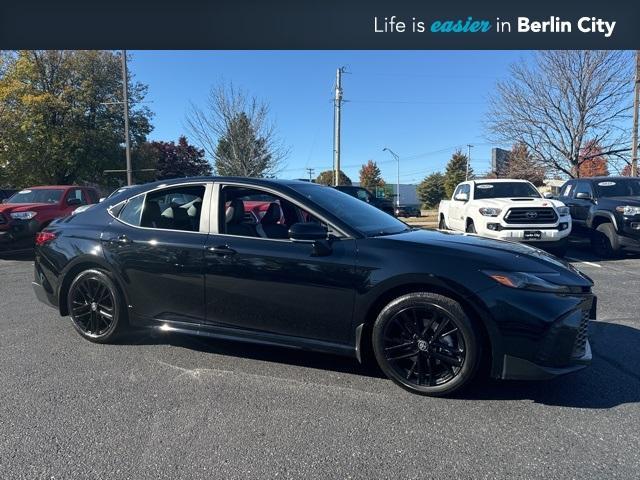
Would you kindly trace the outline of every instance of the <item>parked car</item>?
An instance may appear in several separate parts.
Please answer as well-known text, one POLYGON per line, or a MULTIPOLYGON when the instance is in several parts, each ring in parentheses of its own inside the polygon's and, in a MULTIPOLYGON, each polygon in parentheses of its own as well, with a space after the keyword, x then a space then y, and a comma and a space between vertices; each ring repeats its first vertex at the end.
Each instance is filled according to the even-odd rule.
POLYGON ((569 209, 561 201, 543 198, 533 184, 524 180, 499 179, 463 181, 456 187, 451 200, 442 200, 439 206, 439 228, 476 234, 490 238, 530 243, 553 252, 559 256, 564 256, 567 246, 567 241, 572 225, 569 209))
POLYGON ((17 192, 17 190, 9 189, 0 189, 0 203, 5 203, 6 199, 7 199, 17 192))
MULTIPOLYGON (((103 198, 99 198, 99 202, 97 203, 104 201, 107 197, 107 199, 126 190, 127 189, 132 187, 130 186, 123 186, 118 188, 109 194, 108 196, 103 198)), ((78 206, 72 213, 74 215, 78 213, 80 213, 89 209, 94 205, 96 204, 93 203, 91 204, 87 204, 78 206)))
POLYGON ((421 211, 419 206, 411 205, 400 205, 395 207, 395 217, 421 217, 421 211))
POLYGON ((70 214, 80 205, 96 203, 98 199, 98 195, 95 189, 89 187, 71 186, 39 186, 26 189, 17 192, 0 205, 0 250, 26 248, 32 246, 37 232, 48 225, 54 220, 70 214))
POLYGON ((561 189, 559 199, 569 206, 574 226, 574 231, 576 235, 588 236, 591 240, 593 250, 600 256, 607 258, 612 258, 621 255, 625 250, 640 251, 640 178, 626 177, 594 177, 569 180, 561 189))
POLYGON ((359 186, 341 185, 341 186, 332 187, 336 189, 368 203, 377 208, 391 215, 395 215, 395 211, 393 203, 390 199, 377 197, 367 189, 359 186))
POLYGON ((547 378, 581 369, 592 360, 587 334, 588 320, 595 318, 596 303, 591 280, 572 266, 540 250, 525 245, 451 233, 414 229, 368 204, 335 189, 306 182, 230 177, 207 177, 159 182, 131 188, 85 212, 59 220, 37 235, 34 289, 38 298, 70 316, 75 330, 87 340, 100 343, 112 341, 129 326, 145 326, 163 332, 178 332, 340 354, 362 359, 370 349, 385 374, 398 384, 414 392, 432 395, 450 394, 468 384, 485 358, 493 377, 519 379, 547 378), (270 203, 260 221, 263 233, 246 216, 245 202, 257 198, 270 203), (164 208, 159 203, 178 196, 189 202, 164 208))

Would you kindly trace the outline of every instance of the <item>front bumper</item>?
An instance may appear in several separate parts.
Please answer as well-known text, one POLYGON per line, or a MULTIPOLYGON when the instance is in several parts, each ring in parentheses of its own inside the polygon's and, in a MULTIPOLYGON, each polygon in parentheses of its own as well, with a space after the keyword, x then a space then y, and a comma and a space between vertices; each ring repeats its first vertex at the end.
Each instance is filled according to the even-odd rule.
POLYGON ((26 221, 13 220, 11 223, 3 225, 4 229, 0 230, 0 250, 8 250, 32 246, 36 235, 40 228, 40 224, 37 220, 34 219, 26 221))
POLYGON ((592 356, 588 336, 589 323, 596 318, 597 298, 589 292, 572 294, 558 294, 538 292, 500 287, 496 287, 482 293, 496 329, 496 335, 492 335, 492 376, 496 378, 521 380, 544 379, 580 370, 591 362, 592 356))
POLYGON ((619 242, 623 248, 631 250, 640 250, 640 214, 632 217, 624 217, 622 224, 622 230, 619 235, 619 242))
POLYGON ((506 240, 531 243, 559 243, 569 236, 571 229, 570 225, 562 231, 558 226, 550 226, 539 227, 533 226, 524 228, 500 227, 500 230, 492 230, 488 228, 483 229, 482 235, 491 238, 502 240, 506 240), (540 239, 525 238, 525 232, 539 231, 541 235, 540 239))

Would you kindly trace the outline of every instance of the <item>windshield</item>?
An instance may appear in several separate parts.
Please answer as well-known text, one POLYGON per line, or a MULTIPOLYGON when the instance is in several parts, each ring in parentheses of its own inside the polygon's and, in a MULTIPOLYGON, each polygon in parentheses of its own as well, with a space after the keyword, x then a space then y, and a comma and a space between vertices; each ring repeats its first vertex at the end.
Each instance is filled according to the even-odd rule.
POLYGON ((53 204, 59 202, 63 194, 64 190, 60 189, 36 189, 32 190, 23 190, 10 197, 7 203, 49 203, 53 204))
POLYGON ((290 185, 293 189, 339 218, 349 225, 367 236, 389 235, 402 232, 409 229, 406 224, 399 221, 392 216, 356 198, 333 188, 316 185, 290 185))
POLYGON ((483 183, 475 185, 474 195, 474 199, 504 198, 515 197, 542 198, 537 189, 531 184, 527 182, 497 182, 495 183, 483 183))
POLYGON ((595 184, 598 192, 598 197, 615 197, 636 196, 640 196, 640 179, 625 179, 621 180, 617 179, 616 181, 612 180, 600 181, 595 184))

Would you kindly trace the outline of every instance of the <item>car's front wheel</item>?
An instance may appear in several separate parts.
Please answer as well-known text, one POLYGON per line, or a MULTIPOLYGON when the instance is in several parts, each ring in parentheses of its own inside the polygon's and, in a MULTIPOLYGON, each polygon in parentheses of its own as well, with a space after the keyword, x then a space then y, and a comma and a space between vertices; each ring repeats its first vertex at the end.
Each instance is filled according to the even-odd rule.
POLYGON ((417 292, 404 295, 389 303, 380 313, 373 326, 373 348, 375 356, 380 367, 389 378, 404 388, 420 394, 436 396, 448 395, 462 388, 470 382, 476 373, 481 357, 481 342, 472 322, 458 302, 448 297, 428 292, 417 292))
POLYGON ((93 342, 100 343, 107 343, 114 340, 126 325, 126 314, 124 310, 124 302, 118 289, 112 280, 103 270, 91 269, 79 273, 71 283, 67 297, 68 310, 75 328, 81 336, 93 342))
POLYGON ((617 233, 612 223, 603 223, 598 225, 596 229, 592 234, 591 240, 592 248, 597 255, 603 258, 616 258, 621 256, 621 248, 619 242, 617 233))

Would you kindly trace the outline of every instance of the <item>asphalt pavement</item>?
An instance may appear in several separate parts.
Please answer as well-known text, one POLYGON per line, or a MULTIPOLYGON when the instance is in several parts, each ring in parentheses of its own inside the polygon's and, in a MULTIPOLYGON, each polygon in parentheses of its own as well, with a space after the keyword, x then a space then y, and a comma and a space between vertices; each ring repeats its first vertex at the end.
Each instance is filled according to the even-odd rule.
POLYGON ((571 479, 640 478, 640 256, 601 262, 585 249, 575 248, 568 254, 574 264, 594 279, 599 300, 599 318, 589 326, 595 361, 587 370, 546 382, 482 382, 457 398, 439 399, 417 396, 400 389, 376 371, 345 358, 176 335, 133 334, 116 345, 94 345, 77 336, 68 319, 37 301, 31 289, 32 262, 28 254, 0 262, 0 479, 129 478, 133 479, 336 478, 571 479))

